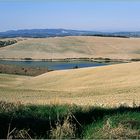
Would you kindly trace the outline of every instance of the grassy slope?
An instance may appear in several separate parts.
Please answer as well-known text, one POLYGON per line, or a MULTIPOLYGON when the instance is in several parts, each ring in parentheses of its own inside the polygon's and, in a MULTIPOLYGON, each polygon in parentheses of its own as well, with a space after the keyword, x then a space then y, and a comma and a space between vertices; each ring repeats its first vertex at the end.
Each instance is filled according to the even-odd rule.
POLYGON ((0 74, 0 87, 2 88, 3 87, 12 88, 16 88, 18 84, 20 84, 29 77, 23 76, 14 75, 6 74, 0 74))
POLYGON ((28 76, 37 76, 44 73, 48 72, 48 69, 46 68, 30 67, 24 66, 20 67, 22 66, 10 65, 0 64, 0 73, 9 74, 25 75, 28 76))
MULTIPOLYGON (((113 105, 117 105, 123 102, 131 105, 134 99, 137 104, 140 100, 140 77, 139 73, 140 69, 140 63, 139 62, 135 63, 123 64, 118 64, 110 66, 106 66, 94 68, 87 68, 72 70, 55 71, 48 73, 35 77, 29 77, 23 78, 23 82, 21 84, 17 79, 17 85, 14 85, 10 91, 8 87, 11 83, 11 81, 7 81, 7 76, 5 74, 5 82, 7 82, 7 86, 4 86, 4 77, 1 81, 3 81, 2 83, 0 82, 0 89, 0 98, 3 99, 6 95, 6 100, 12 101, 11 96, 15 100, 22 101, 25 103, 36 103, 40 104, 53 103, 75 103, 80 105, 84 105, 91 104, 89 105, 98 104, 113 105), (5 95, 3 98, 3 91, 5 91, 5 95)), ((1 78, 4 75, 0 75, 1 78)))
POLYGON ((140 39, 138 38, 121 38, 101 37, 87 37, 79 36, 77 37, 59 37, 53 38, 31 39, 20 41, 14 45, 8 46, 4 48, 0 48, 0 58, 24 58, 43 59, 64 58, 74 58, 87 57, 94 58, 101 57, 106 58, 104 57, 110 58, 123 59, 136 58, 140 58, 140 49, 139 45, 140 43, 140 39))

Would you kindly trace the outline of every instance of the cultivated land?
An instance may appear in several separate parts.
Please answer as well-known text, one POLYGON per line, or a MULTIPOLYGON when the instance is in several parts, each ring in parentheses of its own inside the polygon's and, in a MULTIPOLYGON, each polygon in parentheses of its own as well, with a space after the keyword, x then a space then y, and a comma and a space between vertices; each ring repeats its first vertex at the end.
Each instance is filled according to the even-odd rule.
POLYGON ((20 39, 16 44, 0 48, 0 58, 6 59, 7 58, 14 59, 12 58, 19 59, 29 58, 36 59, 55 59, 74 58, 96 58, 103 57, 101 58, 120 59, 140 59, 140 49, 139 45, 140 43, 140 39, 138 38, 127 38, 107 37, 102 37, 82 36, 68 36, 70 37, 65 37, 45 38, 36 38, 20 39))
POLYGON ((134 63, 122 64, 118 64, 109 66, 105 66, 93 68, 87 68, 71 70, 54 71, 38 76, 34 77, 20 76, 14 75, 0 74, 0 99, 4 101, 13 102, 21 101, 22 103, 45 104, 59 104, 66 103, 71 104, 73 103, 79 105, 101 105, 103 104, 109 106, 114 106, 119 105, 123 103, 130 105, 134 102, 139 105, 140 101, 140 74, 139 76, 140 68, 140 62, 132 62, 134 63))
MULTIPOLYGON (((0 74, 0 131, 0 138, 5 138, 29 139, 33 138, 68 139, 72 138, 83 139, 140 139, 140 103, 140 62, 131 62, 133 63, 117 64, 107 66, 67 70, 58 71, 54 71, 37 76, 36 77, 7 74, 0 74), (102 106, 108 106, 105 108, 97 107, 97 105, 102 106), (133 108, 124 106, 130 104, 133 108), (82 107, 73 105, 70 104, 82 105, 82 107), (114 106, 120 106, 119 108, 115 108, 114 106), (27 104, 35 104, 33 105, 26 105, 27 104)), ((9 59, 24 59, 28 60, 33 59, 53 59, 76 58, 99 58, 97 57, 115 59, 139 59, 140 48, 139 47, 140 39, 126 38, 111 38, 89 37, 65 37, 61 38, 31 39, 18 41, 16 44, 0 48, 0 58, 9 59)), ((8 72, 14 71, 17 74, 33 74, 34 70, 30 68, 28 69, 6 65, 1 65, 1 72, 9 71, 8 72)))

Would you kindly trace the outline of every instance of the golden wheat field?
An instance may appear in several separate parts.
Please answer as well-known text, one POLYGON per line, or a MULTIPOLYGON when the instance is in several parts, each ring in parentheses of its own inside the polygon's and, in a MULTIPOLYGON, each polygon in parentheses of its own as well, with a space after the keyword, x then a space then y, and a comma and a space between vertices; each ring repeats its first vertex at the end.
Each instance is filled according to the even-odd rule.
POLYGON ((81 57, 93 58, 104 57, 102 58, 121 59, 125 59, 140 58, 140 49, 139 45, 140 43, 140 39, 138 38, 120 38, 114 37, 116 38, 110 37, 102 37, 82 36, 68 36, 70 37, 65 37, 45 38, 35 38, 21 39, 16 44, 1 48, 0 49, 0 58, 12 58, 21 59, 25 58, 40 59, 53 59, 74 58, 83 58, 81 57))
POLYGON ((41 75, 36 77, 30 77, 4 74, 0 74, 0 99, 4 101, 13 102, 17 102, 19 101, 23 103, 42 104, 60 104, 64 103, 82 105, 98 105, 115 106, 126 103, 126 104, 130 105, 134 102, 139 105, 140 101, 140 62, 132 62, 134 63, 117 64, 109 66, 105 66, 93 68, 85 68, 69 70, 54 71, 47 73, 41 75))

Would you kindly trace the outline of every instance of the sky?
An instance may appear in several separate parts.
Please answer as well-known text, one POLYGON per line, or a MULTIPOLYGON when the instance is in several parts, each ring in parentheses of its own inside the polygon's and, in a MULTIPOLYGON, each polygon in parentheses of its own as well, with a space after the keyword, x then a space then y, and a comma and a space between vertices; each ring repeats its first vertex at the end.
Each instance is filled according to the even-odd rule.
POLYGON ((9 30, 28 29, 54 29, 58 28, 73 29, 81 30, 104 31, 140 31, 140 0, 0 0, 0 32, 9 30))

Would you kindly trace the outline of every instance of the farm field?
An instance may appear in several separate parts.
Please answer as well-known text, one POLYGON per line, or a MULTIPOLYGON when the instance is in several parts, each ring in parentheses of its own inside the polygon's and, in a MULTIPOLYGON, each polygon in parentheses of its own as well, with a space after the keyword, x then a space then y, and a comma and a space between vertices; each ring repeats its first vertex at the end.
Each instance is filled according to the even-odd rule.
POLYGON ((132 62, 134 63, 121 64, 117 64, 109 66, 105 66, 93 68, 87 68, 68 70, 54 71, 47 73, 34 77, 3 74, 0 74, 0 98, 2 101, 13 102, 20 102, 25 104, 29 103, 34 104, 63 104, 68 103, 66 104, 89 105, 95 105, 114 106, 118 106, 121 104, 126 104, 131 105, 134 103, 139 104, 140 100, 140 77, 139 73, 140 69, 140 62, 132 62))
POLYGON ((120 140, 124 139, 140 139, 140 23, 140 0, 87 0, 8 0, 0 0, 0 15, 1 19, 0 26, 0 139, 64 139, 110 139, 108 140, 116 139, 120 140))
POLYGON ((121 59, 140 59, 140 49, 139 45, 140 43, 140 39, 138 38, 127 38, 107 37, 102 37, 82 36, 68 36, 70 37, 65 37, 45 38, 32 38, 20 39, 16 44, 0 48, 0 58, 3 59, 8 59, 6 58, 13 59, 24 59, 28 58, 35 59, 55 59, 76 58, 100 58, 121 59))
POLYGON ((140 139, 140 91, 140 62, 131 62, 140 60, 139 55, 139 47, 140 39, 135 38, 116 38, 94 37, 56 37, 58 38, 34 39, 20 39, 15 45, 3 46, 0 50, 0 59, 7 59, 6 61, 0 60, 8 64, 0 64, 0 121, 1 127, 0 138, 7 138, 29 139, 33 138, 38 139, 42 138, 53 139, 69 139, 73 138, 82 139, 140 139), (45 63, 47 59, 54 60, 47 63, 57 63, 61 65, 62 62, 67 64, 70 63, 75 65, 83 62, 80 60, 85 60, 84 64, 93 63, 90 58, 96 58, 94 63, 101 66, 99 67, 91 67, 72 69, 60 70, 56 70, 48 72, 48 68, 31 67, 31 63, 45 63), (10 63, 26 62, 25 59, 30 65, 30 67, 13 65, 10 63), (129 63, 116 64, 122 62, 129 62, 129 63), (35 59, 41 61, 32 61, 35 59), (76 62, 79 58, 79 63, 76 62), (12 61, 8 59, 13 59, 12 61))

